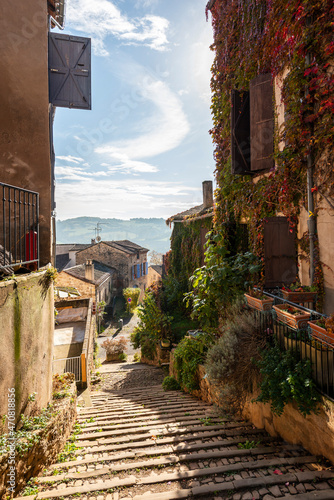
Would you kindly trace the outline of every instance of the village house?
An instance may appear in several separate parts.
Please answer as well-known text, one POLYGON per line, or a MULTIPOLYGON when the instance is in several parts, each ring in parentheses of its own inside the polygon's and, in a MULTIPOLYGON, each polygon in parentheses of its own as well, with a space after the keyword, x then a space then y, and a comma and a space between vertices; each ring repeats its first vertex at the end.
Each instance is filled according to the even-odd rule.
POLYGON ((104 302, 108 305, 115 294, 116 289, 117 273, 115 269, 96 261, 87 260, 85 264, 81 264, 65 269, 58 274, 56 281, 56 286, 63 288, 75 288, 80 294, 80 298, 91 298, 95 303, 104 302))
POLYGON ((122 288, 140 288, 141 292, 140 299, 141 299, 147 287, 148 264, 147 259, 147 254, 149 250, 127 240, 119 241, 102 241, 91 245, 86 248, 76 252, 76 264, 83 264, 88 260, 94 260, 112 267, 118 272, 118 289, 121 293, 122 288))
POLYGON ((148 268, 147 288, 148 286, 149 288, 152 284, 161 282, 162 281, 163 267, 162 265, 150 265, 148 268))

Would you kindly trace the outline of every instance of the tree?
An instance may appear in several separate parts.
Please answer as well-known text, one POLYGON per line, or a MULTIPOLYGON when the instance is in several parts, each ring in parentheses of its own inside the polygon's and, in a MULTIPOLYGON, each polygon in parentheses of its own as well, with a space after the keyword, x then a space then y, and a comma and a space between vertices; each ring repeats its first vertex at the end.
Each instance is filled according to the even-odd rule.
POLYGON ((147 255, 149 256, 150 264, 153 265, 162 265, 163 261, 163 255, 153 250, 147 255))

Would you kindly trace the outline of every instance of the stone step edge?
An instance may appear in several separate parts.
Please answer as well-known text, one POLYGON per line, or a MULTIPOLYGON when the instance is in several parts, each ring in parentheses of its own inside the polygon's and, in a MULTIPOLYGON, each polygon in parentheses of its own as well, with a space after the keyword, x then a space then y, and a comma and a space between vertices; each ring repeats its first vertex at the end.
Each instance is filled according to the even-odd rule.
MULTIPOLYGON (((69 487, 64 489, 50 490, 36 494, 22 497, 16 497, 16 500, 37 500, 47 498, 56 498, 97 491, 102 491, 117 487, 124 486, 151 484, 173 481, 178 481, 195 477, 199 475, 207 475, 208 469, 199 469, 195 470, 173 473, 164 473, 154 476, 145 477, 140 480, 132 476, 122 480, 108 480, 76 487, 69 487)), ((331 479, 333 476, 333 471, 306 471, 308 472, 292 473, 255 478, 240 479, 218 484, 195 487, 188 490, 190 494, 194 496, 221 491, 240 490, 249 488, 253 488, 265 487, 269 485, 276 485, 288 482, 293 483, 309 482, 315 479, 331 479)), ((218 467, 216 468, 211 468, 211 475, 220 472, 213 472, 222 468, 218 467)))
POLYGON ((141 441, 150 439, 156 442, 157 444, 167 442, 203 439, 218 436, 229 436, 231 437, 247 435, 261 435, 265 436, 266 434, 265 430, 261 429, 254 429, 250 428, 242 430, 237 429, 227 430, 222 429, 215 431, 207 431, 207 426, 203 429, 196 429, 196 433, 192 433, 189 430, 185 432, 181 430, 171 431, 161 437, 160 434, 155 435, 150 433, 135 434, 128 438, 123 435, 119 437, 105 439, 100 441, 98 439, 95 441, 82 441, 78 440, 75 442, 78 447, 83 448, 98 448, 101 446, 112 444, 116 445, 121 444, 130 443, 130 444, 141 441), (197 433, 202 433, 197 437, 197 433))
MULTIPOLYGON (((207 415, 201 415, 187 416, 176 418, 157 418, 156 420, 145 417, 140 421, 140 424, 149 425, 163 424, 163 425, 171 423, 180 423, 187 422, 188 426, 191 422, 195 423, 199 420, 208 418, 207 415), (194 420, 195 416, 197 420, 194 420)), ((83 430, 88 431, 107 427, 120 429, 122 428, 133 427, 133 423, 139 423, 139 422, 130 421, 122 423, 115 422, 111 421, 102 423, 102 421, 100 426, 92 425, 97 423, 96 422, 88 424, 84 426, 83 430)), ((223 423, 234 423, 230 421, 219 416, 214 417, 208 417, 213 421, 217 421, 223 423)), ((240 421, 241 423, 246 421, 240 421)), ((210 427, 210 424, 206 425, 210 427)))
MULTIPOLYGON (((166 465, 173 466, 173 465, 189 461, 203 460, 203 454, 194 454, 190 455, 170 456, 162 458, 136 462, 108 466, 92 471, 69 473, 65 473, 52 476, 36 477, 37 483, 43 483, 52 481, 56 482, 71 479, 85 479, 99 476, 109 474, 113 471, 120 472, 135 469, 139 469, 157 467, 160 465, 166 465)), ((242 462, 220 466, 219 469, 215 467, 215 474, 223 474, 227 472, 268 468, 274 466, 281 466, 301 464, 307 464, 317 462, 317 457, 313 456, 305 456, 301 457, 275 457, 268 459, 264 459, 251 462, 242 462)), ((211 468, 206 468, 207 475, 212 475, 211 468)))
POLYGON ((185 413, 189 413, 188 417, 189 416, 197 416, 198 414, 202 415, 204 413, 205 416, 221 416, 220 413, 209 412, 207 413, 200 409, 196 410, 190 409, 187 411, 174 411, 158 412, 142 411, 134 414, 132 413, 125 413, 125 419, 122 413, 119 417, 112 415, 104 415, 100 418, 97 413, 94 417, 95 422, 87 422, 87 419, 83 418, 84 419, 77 418, 78 423, 91 423, 102 422, 111 418, 113 418, 112 422, 113 421, 133 421, 140 420, 147 417, 153 416, 157 416, 166 415, 166 418, 172 418, 172 416, 186 416, 185 413), (167 416, 170 415, 170 417, 167 416))
MULTIPOLYGON (((129 411, 125 410, 126 413, 133 413, 136 411, 141 411, 145 409, 149 411, 165 410, 165 409, 169 410, 179 408, 184 408, 186 412, 188 409, 193 408, 206 409, 212 407, 212 405, 205 405, 197 403, 176 404, 172 404, 168 405, 162 403, 158 405, 135 405, 139 408, 133 407, 129 407, 134 411, 129 411)), ((125 407, 113 408, 103 407, 107 409, 101 410, 95 408, 85 413, 81 412, 79 413, 80 419, 81 417, 90 418, 94 414, 98 413, 103 415, 107 413, 110 414, 117 413, 121 412, 122 414, 125 407)))
MULTIPOLYGON (((83 459, 51 464, 48 468, 51 469, 57 469, 80 466, 85 464, 109 461, 116 461, 131 458, 177 453, 181 451, 189 451, 201 449, 221 447, 226 445, 233 446, 246 442, 248 438, 243 438, 232 440, 220 441, 221 445, 215 442, 207 443, 198 443, 185 445, 181 447, 180 445, 174 446, 150 448, 146 450, 139 450, 136 452, 117 453, 102 457, 96 457, 90 456, 90 458, 83 459)), ((283 452, 284 450, 288 451, 292 450, 296 451, 300 451, 302 447, 295 445, 284 445, 284 448, 278 447, 270 447, 270 446, 258 448, 231 450, 217 450, 217 452, 221 453, 222 458, 233 456, 240 456, 250 454, 250 455, 274 453, 276 451, 283 452)), ((264 440, 272 441, 271 437, 267 437, 264 440)))
POLYGON ((137 434, 150 433, 151 430, 155 431, 154 434, 160 434, 160 432, 167 435, 178 431, 182 433, 184 429, 188 432, 194 431, 195 432, 210 428, 211 430, 226 429, 251 428, 252 424, 234 424, 232 423, 212 425, 206 425, 201 422, 195 422, 192 424, 186 424, 176 422, 169 426, 174 429, 168 430, 167 426, 170 424, 160 424, 158 423, 139 427, 133 426, 129 428, 119 428, 113 430, 101 431, 102 432, 82 433, 77 435, 77 441, 90 440, 95 440, 98 438, 113 436, 119 436, 131 434, 137 434))

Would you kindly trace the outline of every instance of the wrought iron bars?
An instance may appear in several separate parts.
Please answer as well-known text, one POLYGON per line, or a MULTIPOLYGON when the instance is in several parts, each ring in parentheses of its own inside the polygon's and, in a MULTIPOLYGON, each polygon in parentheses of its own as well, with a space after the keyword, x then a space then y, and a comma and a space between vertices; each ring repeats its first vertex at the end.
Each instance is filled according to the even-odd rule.
POLYGON ((22 267, 26 267, 29 270, 36 270, 39 266, 39 193, 6 184, 0 182, 0 273, 9 274, 22 267))

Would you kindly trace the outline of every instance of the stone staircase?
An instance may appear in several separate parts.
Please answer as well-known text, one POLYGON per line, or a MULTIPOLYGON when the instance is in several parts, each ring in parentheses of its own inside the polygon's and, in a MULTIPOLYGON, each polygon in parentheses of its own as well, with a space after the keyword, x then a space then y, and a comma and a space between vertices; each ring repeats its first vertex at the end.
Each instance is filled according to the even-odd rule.
POLYGON ((334 471, 298 446, 285 444, 270 437, 265 431, 254 428, 249 422, 227 419, 214 407, 204 403, 187 394, 176 391, 163 392, 161 385, 92 395, 93 407, 78 408, 77 422, 67 456, 63 454, 62 460, 46 469, 43 475, 34 479, 34 493, 19 499, 74 499, 79 497, 84 500, 166 500, 200 498, 204 499, 267 500, 279 498, 301 500, 324 499, 334 499, 334 471))

